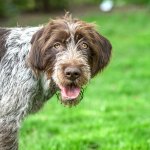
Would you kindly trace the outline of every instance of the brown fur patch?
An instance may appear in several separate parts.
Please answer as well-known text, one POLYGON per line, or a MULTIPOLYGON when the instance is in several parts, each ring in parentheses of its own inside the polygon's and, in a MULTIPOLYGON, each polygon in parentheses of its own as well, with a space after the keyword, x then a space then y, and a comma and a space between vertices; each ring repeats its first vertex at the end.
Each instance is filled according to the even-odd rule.
POLYGON ((32 38, 31 42, 32 46, 31 50, 29 54, 29 63, 32 69, 38 74, 39 71, 48 71, 48 75, 49 77, 52 72, 56 54, 58 52, 53 49, 53 45, 57 40, 57 42, 59 41, 62 43, 64 43, 67 38, 68 38, 69 34, 64 24, 55 22, 55 24, 53 21, 35 33, 32 38))
POLYGON ((106 38, 101 35, 95 30, 93 25, 89 24, 84 24, 86 23, 81 22, 82 26, 81 28, 77 29, 75 38, 82 38, 89 43, 90 48, 89 57, 89 61, 91 68, 92 77, 93 77, 107 65, 109 61, 111 55, 111 51, 112 47, 110 43, 106 38))

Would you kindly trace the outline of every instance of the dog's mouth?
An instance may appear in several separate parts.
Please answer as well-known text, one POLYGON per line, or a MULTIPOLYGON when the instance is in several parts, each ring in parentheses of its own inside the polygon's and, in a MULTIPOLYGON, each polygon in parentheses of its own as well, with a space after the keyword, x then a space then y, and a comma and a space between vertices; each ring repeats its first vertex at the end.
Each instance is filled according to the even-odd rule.
POLYGON ((73 84, 69 84, 71 85, 64 85, 66 86, 60 85, 58 85, 59 89, 60 89, 60 93, 58 95, 59 100, 64 104, 67 105, 71 106, 74 105, 78 104, 82 98, 83 91, 82 88, 79 87, 73 84))
POLYGON ((80 88, 74 85, 62 86, 61 84, 59 87, 61 91, 61 93, 62 99, 66 100, 70 100, 75 99, 79 96, 80 92, 80 88))

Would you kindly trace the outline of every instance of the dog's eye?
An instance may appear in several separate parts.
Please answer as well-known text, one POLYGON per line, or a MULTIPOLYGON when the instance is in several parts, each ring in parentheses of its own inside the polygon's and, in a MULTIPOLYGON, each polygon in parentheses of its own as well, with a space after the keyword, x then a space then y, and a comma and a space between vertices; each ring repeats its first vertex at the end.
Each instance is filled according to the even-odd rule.
POLYGON ((88 48, 88 44, 86 43, 82 43, 81 47, 83 48, 81 49, 87 49, 88 48))
POLYGON ((61 47, 61 43, 57 42, 54 44, 54 48, 59 49, 61 47))

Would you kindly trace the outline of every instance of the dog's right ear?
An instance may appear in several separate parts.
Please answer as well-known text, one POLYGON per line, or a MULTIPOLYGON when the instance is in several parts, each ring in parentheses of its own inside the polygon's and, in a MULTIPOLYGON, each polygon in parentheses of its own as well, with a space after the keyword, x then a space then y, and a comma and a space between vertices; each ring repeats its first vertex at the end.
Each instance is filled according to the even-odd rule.
POLYGON ((29 60, 29 65, 35 73, 37 76, 40 70, 41 72, 44 69, 42 57, 42 46, 44 45, 44 41, 42 39, 43 34, 44 30, 44 28, 42 28, 33 35, 30 44, 31 42, 31 48, 29 53, 29 57, 28 62, 29 60))
POLYGON ((31 44, 35 43, 33 42, 36 41, 42 36, 44 29, 43 28, 41 29, 34 34, 33 34, 32 38, 30 42, 31 44))

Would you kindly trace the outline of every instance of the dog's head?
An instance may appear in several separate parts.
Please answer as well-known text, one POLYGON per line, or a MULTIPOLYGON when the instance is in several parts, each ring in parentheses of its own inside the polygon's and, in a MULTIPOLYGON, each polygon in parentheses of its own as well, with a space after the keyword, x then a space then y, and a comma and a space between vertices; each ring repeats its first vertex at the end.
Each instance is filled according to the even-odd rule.
POLYGON ((49 23, 34 34, 31 41, 32 46, 29 55, 29 62, 30 66, 36 74, 43 72, 45 73, 48 79, 52 78, 60 90, 60 98, 62 102, 67 105, 76 105, 80 100, 82 96, 82 90, 92 77, 93 77, 105 67, 108 63, 110 58, 111 52, 111 46, 110 42, 96 31, 93 24, 87 23, 77 19, 74 19, 70 16, 65 16, 65 17, 50 21, 49 23))

